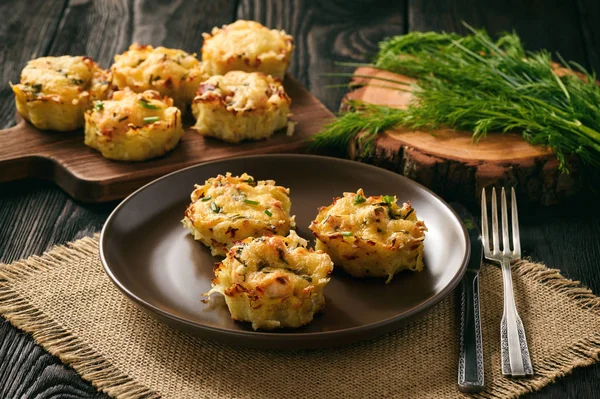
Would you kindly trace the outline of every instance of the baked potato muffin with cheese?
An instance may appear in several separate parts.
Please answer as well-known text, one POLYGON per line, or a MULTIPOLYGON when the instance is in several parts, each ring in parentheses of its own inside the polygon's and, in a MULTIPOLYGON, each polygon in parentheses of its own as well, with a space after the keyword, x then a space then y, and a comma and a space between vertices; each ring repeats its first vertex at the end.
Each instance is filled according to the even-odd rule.
POLYGON ((212 32, 203 34, 204 42, 201 52, 206 72, 212 75, 222 75, 233 70, 252 72, 256 71, 271 75, 283 80, 285 72, 291 61, 293 46, 293 38, 282 30, 269 29, 257 22, 251 21, 239 20, 229 25, 225 25, 221 28, 213 28, 212 32))
POLYGON ((113 79, 113 85, 120 89, 128 87, 133 91, 139 93, 149 90, 155 90, 164 95, 173 98, 175 106, 184 111, 194 97, 198 84, 208 76, 203 72, 202 64, 196 57, 181 50, 162 47, 152 48, 154 46, 133 44, 123 53, 114 57, 115 61, 111 68, 113 79))
POLYGON ((91 107, 93 101, 106 98, 110 85, 108 72, 100 68, 91 58, 82 56, 61 56, 59 57, 43 57, 29 61, 22 71, 19 84, 11 85, 15 98, 17 110, 22 117, 30 122, 36 127, 43 130, 70 131, 84 126, 84 112, 91 107))
POLYGON ((265 234, 287 235, 291 228, 295 227, 295 217, 290 215, 291 203, 289 196, 289 189, 276 185, 274 180, 255 181, 253 177, 245 173, 240 176, 233 176, 228 173, 207 180, 204 185, 197 185, 191 196, 191 203, 186 210, 182 224, 191 231, 194 238, 210 248, 213 255, 225 255, 234 242, 249 237, 259 237, 265 234))
POLYGON ((85 113, 85 144, 100 151, 104 157, 115 160, 134 161, 140 161, 160 156, 164 154, 175 147, 184 133, 181 118, 181 111, 173 105, 173 100, 168 97, 162 97, 157 91, 149 90, 142 93, 135 93, 128 89, 115 92, 111 100, 97 101, 92 109, 85 113))
POLYGON ((333 263, 325 252, 306 249, 307 241, 299 237, 293 230, 287 237, 277 236, 265 236, 257 238, 248 238, 237 243, 231 249, 224 260, 215 266, 215 277, 212 289, 206 295, 216 292, 223 294, 233 319, 252 323, 253 329, 296 328, 311 322, 315 313, 321 311, 325 304, 323 289, 329 280, 328 276, 333 269, 333 263))
POLYGON ((385 277, 387 283, 401 270, 421 271, 423 267, 423 242, 427 228, 423 221, 418 220, 416 213, 409 203, 404 203, 401 208, 396 202, 396 197, 388 196, 376 196, 366 197, 361 188, 355 193, 344 193, 343 198, 336 198, 331 205, 320 208, 316 218, 309 227, 316 239, 316 249, 322 249, 330 255, 336 267, 340 267, 353 276, 358 277, 385 277))
POLYGON ((237 143, 245 139, 254 140, 266 139, 276 131, 288 126, 288 118, 291 101, 280 82, 270 76, 260 73, 250 73, 239 71, 233 71, 223 75, 213 76, 200 84, 192 105, 192 113, 196 118, 196 122, 193 128, 199 133, 206 136, 212 136, 231 143, 237 143))

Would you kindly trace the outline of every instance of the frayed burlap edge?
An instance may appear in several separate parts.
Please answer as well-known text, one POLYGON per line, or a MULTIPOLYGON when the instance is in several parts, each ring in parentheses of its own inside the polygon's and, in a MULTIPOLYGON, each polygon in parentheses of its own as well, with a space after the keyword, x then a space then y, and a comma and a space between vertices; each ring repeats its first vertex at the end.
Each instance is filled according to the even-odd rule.
POLYGON ((35 308, 27 298, 23 297, 12 288, 11 282, 37 272, 60 266, 65 263, 79 260, 97 254, 98 248, 98 233, 93 238, 87 237, 64 246, 56 246, 42 256, 34 256, 8 265, 0 264, 0 313, 14 326, 32 335, 35 341, 42 346, 50 353, 60 358, 62 362, 72 367, 86 380, 92 383, 95 387, 109 395, 124 398, 159 398, 158 394, 127 376, 86 343, 61 326, 48 315, 35 308))
MULTIPOLYGON (((496 383, 496 388, 510 397, 517 397, 530 392, 537 391, 560 378, 571 373, 575 368, 589 366, 600 360, 600 331, 574 343, 564 352, 542 362, 534 362, 535 377, 521 379, 515 378, 504 378, 496 383)), ((540 263, 535 263, 525 260, 521 260, 513 265, 513 272, 522 277, 533 280, 571 299, 578 307, 597 313, 600 317, 600 297, 596 296, 589 288, 582 286, 580 282, 565 278, 558 269, 551 269, 540 263)), ((484 392, 473 397, 489 399, 498 397, 493 393, 484 392)))
MULTIPOLYGON (((84 259, 90 255, 97 255, 99 234, 92 237, 87 237, 63 246, 56 246, 42 256, 34 256, 8 265, 0 264, 0 313, 16 327, 32 335, 35 341, 66 364, 71 366, 85 379, 89 381, 100 390, 112 396, 123 398, 159 398, 158 394, 147 387, 138 383, 117 368, 87 344, 31 304, 29 300, 12 289, 11 282, 40 271, 60 266, 65 263, 84 259)), ((535 377, 526 379, 503 379, 495 382, 494 392, 485 391, 473 396, 478 398, 487 399, 498 398, 498 394, 503 394, 507 397, 515 397, 540 389, 577 368, 592 365, 600 359, 600 331, 571 345, 567 351, 543 362, 535 362, 535 377)), ((514 265, 514 272, 523 277, 531 279, 547 287, 572 299, 576 305, 584 309, 600 314, 600 299, 577 281, 570 280, 561 275, 559 269, 550 269, 543 265, 523 260, 514 265)))

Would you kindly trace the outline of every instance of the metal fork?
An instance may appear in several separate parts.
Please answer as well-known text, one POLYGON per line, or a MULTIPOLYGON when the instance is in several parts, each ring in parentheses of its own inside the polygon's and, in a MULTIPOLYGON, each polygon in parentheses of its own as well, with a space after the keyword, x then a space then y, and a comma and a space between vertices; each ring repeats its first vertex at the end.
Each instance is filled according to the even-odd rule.
POLYGON ((504 289, 504 309, 501 324, 501 345, 502 371, 503 375, 520 376, 532 375, 533 371, 523 324, 517 312, 515 304, 510 264, 512 260, 520 259, 521 254, 516 197, 513 187, 511 193, 512 241, 513 249, 510 251, 507 205, 505 189, 503 187, 501 194, 502 240, 502 250, 500 250, 501 244, 499 238, 498 216, 496 190, 492 188, 492 247, 489 242, 488 220, 485 189, 483 190, 481 199, 482 219, 482 240, 486 259, 496 261, 501 264, 504 289))

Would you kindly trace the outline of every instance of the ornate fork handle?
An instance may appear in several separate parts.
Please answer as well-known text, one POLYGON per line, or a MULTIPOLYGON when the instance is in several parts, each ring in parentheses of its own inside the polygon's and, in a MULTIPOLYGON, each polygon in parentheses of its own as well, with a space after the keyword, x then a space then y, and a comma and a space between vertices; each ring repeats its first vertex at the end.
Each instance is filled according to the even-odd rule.
POLYGON ((479 273, 467 270, 466 278, 462 282, 463 287, 461 294, 461 315, 458 384, 461 392, 476 392, 481 391, 484 387, 484 375, 483 350, 480 321, 479 290, 479 273))
POLYGON ((501 325, 501 343, 502 371, 504 375, 523 376, 533 373, 529 352, 524 329, 522 322, 517 312, 514 299, 513 287, 511 274, 510 261, 508 258, 503 258, 501 262, 504 290, 504 310, 501 325))

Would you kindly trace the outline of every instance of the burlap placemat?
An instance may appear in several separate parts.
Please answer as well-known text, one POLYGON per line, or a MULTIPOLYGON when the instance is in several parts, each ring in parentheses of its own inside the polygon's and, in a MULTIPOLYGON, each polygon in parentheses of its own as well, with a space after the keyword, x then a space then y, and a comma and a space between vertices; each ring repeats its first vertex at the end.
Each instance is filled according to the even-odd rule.
MULTIPOLYGON (((64 247, 56 247, 44 255, 0 267, 0 313, 19 328, 32 334, 35 340, 106 393, 122 398, 153 397, 178 398, 220 397, 227 398, 361 398, 388 397, 411 398, 455 398, 463 396, 457 389, 458 328, 453 295, 402 329, 372 341, 341 348, 313 351, 280 352, 243 349, 203 340, 172 329, 153 319, 128 301, 112 284, 102 269, 98 254, 98 242, 96 237, 83 239, 64 247)), ((481 277, 481 289, 486 390, 475 398, 512 398, 543 387, 574 368, 594 363, 600 356, 600 299, 585 288, 540 264, 522 262, 515 266, 513 275, 519 311, 527 330, 530 351, 536 374, 530 379, 510 379, 500 375, 499 328, 502 311, 502 285, 500 269, 484 265, 481 277)))

